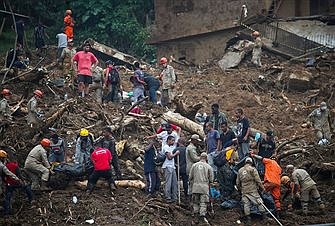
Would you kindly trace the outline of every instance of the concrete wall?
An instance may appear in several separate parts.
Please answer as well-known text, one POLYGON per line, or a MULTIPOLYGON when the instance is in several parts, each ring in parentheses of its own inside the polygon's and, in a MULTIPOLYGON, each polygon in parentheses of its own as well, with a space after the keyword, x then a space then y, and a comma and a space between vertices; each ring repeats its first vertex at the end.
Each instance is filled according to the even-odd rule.
POLYGON ((280 18, 294 17, 305 16, 309 16, 310 14, 310 0, 284 0, 281 5, 280 9, 278 11, 277 16, 280 18))
POLYGON ((165 42, 160 44, 157 49, 157 53, 158 59, 163 56, 168 57, 172 55, 178 60, 182 58, 197 65, 201 64, 213 59, 221 59, 224 53, 224 50, 226 46, 226 42, 235 35, 236 31, 238 31, 238 28, 233 28, 231 29, 225 30, 198 36, 186 38, 169 42, 165 42))
POLYGON ((224 29, 233 27, 238 24, 241 12, 241 8, 243 4, 247 5, 249 16, 259 13, 263 7, 263 0, 155 0, 155 30, 152 36, 151 42, 154 42, 182 37, 224 29))

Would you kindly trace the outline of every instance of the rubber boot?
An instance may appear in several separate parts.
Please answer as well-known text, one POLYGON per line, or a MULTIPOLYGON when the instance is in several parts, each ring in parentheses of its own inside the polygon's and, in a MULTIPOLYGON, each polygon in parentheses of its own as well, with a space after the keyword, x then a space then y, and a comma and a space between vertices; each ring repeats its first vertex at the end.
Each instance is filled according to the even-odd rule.
POLYGON ((40 190, 43 191, 48 191, 53 190, 47 186, 47 181, 42 181, 41 183, 40 190))
POLYGON ((87 186, 86 193, 91 194, 93 192, 94 186, 93 184, 88 184, 87 186))

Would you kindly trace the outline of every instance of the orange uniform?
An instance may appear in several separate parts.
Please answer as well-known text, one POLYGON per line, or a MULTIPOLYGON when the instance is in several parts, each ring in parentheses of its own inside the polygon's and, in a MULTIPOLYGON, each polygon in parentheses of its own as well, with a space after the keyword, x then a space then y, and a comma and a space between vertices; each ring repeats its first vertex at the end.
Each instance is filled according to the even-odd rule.
POLYGON ((64 18, 64 23, 65 27, 64 31, 67 36, 68 40, 71 39, 73 39, 73 32, 74 22, 72 17, 70 16, 72 15, 66 15, 64 18))
POLYGON ((265 158, 263 158, 263 162, 265 167, 264 184, 265 189, 267 192, 271 192, 275 202, 276 209, 279 211, 281 207, 280 206, 280 197, 281 195, 280 190, 281 176, 282 170, 281 168, 276 161, 271 159, 265 158))

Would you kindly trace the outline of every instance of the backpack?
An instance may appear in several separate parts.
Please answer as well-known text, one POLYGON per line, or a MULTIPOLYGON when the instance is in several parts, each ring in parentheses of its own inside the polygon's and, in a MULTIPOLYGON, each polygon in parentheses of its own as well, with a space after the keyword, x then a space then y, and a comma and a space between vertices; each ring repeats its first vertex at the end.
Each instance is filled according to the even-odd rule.
POLYGON ((214 156, 213 162, 215 166, 220 167, 224 166, 226 163, 227 162, 226 157, 226 153, 225 151, 221 151, 215 158, 214 156))
POLYGON ((120 78, 119 73, 117 70, 118 69, 112 68, 109 72, 108 77, 108 81, 112 84, 118 84, 120 82, 120 78))

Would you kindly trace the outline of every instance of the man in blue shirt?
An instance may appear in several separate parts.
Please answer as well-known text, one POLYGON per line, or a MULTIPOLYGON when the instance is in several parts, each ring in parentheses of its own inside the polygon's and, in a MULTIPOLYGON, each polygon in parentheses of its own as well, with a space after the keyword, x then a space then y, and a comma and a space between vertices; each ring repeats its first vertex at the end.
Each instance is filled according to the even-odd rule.
POLYGON ((158 79, 151 75, 146 73, 144 73, 144 82, 146 83, 149 94, 149 98, 150 100, 153 104, 157 104, 157 91, 160 87, 160 81, 158 79))
POLYGON ((131 76, 130 80, 133 85, 133 93, 132 102, 137 102, 143 98, 144 98, 144 84, 145 86, 144 78, 144 74, 142 70, 141 71, 139 62, 136 62, 134 63, 135 71, 133 76, 131 76))
POLYGON ((144 172, 146 177, 147 185, 146 190, 149 195, 150 196, 154 197, 156 194, 156 192, 159 192, 160 186, 160 181, 159 174, 157 170, 155 162, 156 152, 160 145, 155 139, 154 141, 149 144, 145 149, 144 160, 144 172))
POLYGON ((214 129, 213 124, 212 122, 207 122, 206 125, 206 133, 207 131, 206 139, 207 149, 208 159, 208 163, 212 168, 214 173, 214 177, 216 178, 217 168, 214 164, 214 159, 215 157, 218 153, 218 149, 220 140, 220 136, 218 131, 214 129))

